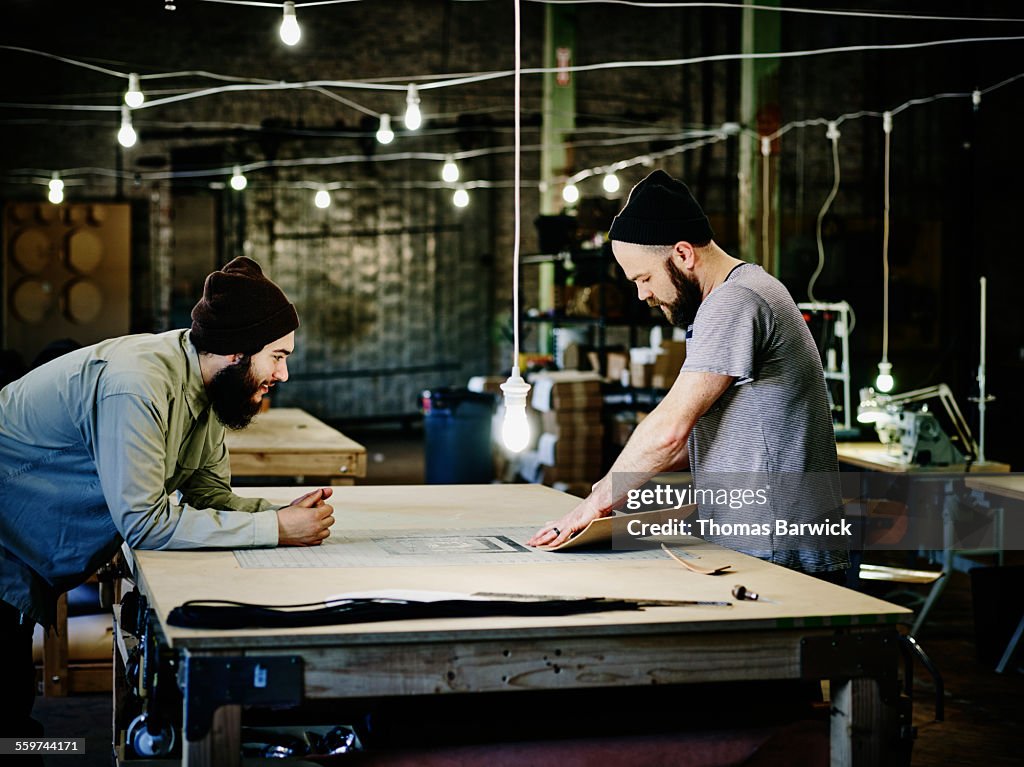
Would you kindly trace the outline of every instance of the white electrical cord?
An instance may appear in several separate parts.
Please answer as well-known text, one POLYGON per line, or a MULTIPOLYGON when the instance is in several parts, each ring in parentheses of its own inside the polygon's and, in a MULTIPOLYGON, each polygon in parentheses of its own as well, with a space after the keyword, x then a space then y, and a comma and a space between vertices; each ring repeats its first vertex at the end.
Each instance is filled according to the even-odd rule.
POLYGON ((818 265, 809 282, 807 290, 809 301, 817 302, 814 292, 814 286, 823 269, 825 260, 822 233, 823 220, 837 194, 840 182, 840 168, 838 150, 838 141, 840 134, 835 122, 830 122, 825 136, 831 141, 834 180, 831 190, 817 216, 816 229, 816 241, 818 256, 818 265))

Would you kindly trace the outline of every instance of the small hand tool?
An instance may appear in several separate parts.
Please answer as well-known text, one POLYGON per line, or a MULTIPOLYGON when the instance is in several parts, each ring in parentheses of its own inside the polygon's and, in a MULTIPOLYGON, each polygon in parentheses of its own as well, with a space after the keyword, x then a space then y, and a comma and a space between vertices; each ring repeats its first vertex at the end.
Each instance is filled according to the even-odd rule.
POLYGON ((777 604, 776 600, 772 600, 761 597, 757 592, 750 591, 744 585, 735 585, 731 592, 736 599, 742 601, 760 601, 770 603, 777 604))

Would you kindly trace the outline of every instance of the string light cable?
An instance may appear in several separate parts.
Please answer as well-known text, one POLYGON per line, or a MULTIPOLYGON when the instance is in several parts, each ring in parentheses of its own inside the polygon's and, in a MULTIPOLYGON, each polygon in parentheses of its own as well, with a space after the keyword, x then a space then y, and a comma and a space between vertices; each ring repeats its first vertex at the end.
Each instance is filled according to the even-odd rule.
MULTIPOLYGON (((644 154, 612 164, 581 170, 569 178, 576 183, 595 175, 639 165, 650 165, 653 161, 719 141, 741 132, 758 135, 734 123, 725 123, 716 129, 692 130, 675 136, 707 135, 696 142, 684 143, 659 152, 644 154)), ((368 158, 365 154, 255 162, 242 167, 245 172, 266 168, 331 165, 337 164, 412 160, 443 161, 448 154, 415 152, 378 154, 368 158)), ((92 167, 63 170, 61 175, 66 179, 72 175, 157 181, 176 178, 224 176, 233 169, 216 168, 188 171, 134 173, 92 167)), ((1024 77, 1023 72, 1004 79, 990 86, 965 93, 946 93, 924 98, 915 98, 890 110, 890 114, 896 114, 909 107, 930 103, 940 98, 964 97, 980 104, 981 96, 1008 86, 1024 77)), ((847 121, 870 117, 881 117, 882 112, 863 110, 829 118, 824 117, 791 121, 766 137, 773 140, 794 129, 835 123, 837 127, 847 121)), ((20 168, 7 171, 6 178, 13 182, 47 185, 50 177, 50 170, 20 168)), ((563 142, 564 147, 606 146, 615 143, 627 143, 631 140, 648 141, 655 139, 668 140, 669 136, 661 133, 594 142, 563 142)), ((515 147, 502 146, 451 153, 453 159, 460 160, 515 151, 515 147)), ((478 180, 463 185, 470 189, 474 183, 485 188, 500 183, 478 180)), ((541 145, 532 145, 521 150, 540 151, 541 145)), ((121 107, 101 107, 106 111, 117 111, 121 107)), ((231 123, 222 125, 233 128, 246 127, 231 123)), ((428 184, 417 184, 418 188, 433 188, 428 184)))
POLYGON ((514 0, 515 71, 514 80, 515 126, 514 181, 514 221, 512 274, 513 278, 513 364, 509 378, 499 386, 503 390, 505 411, 502 428, 502 437, 505 447, 514 453, 520 452, 529 444, 530 436, 526 410, 526 398, 531 387, 520 374, 519 359, 520 348, 519 313, 519 272, 521 221, 520 196, 520 121, 521 91, 520 87, 521 35, 520 0, 514 0))
POLYGON ((840 168, 838 148, 838 141, 841 135, 836 122, 830 121, 826 133, 826 138, 830 140, 833 170, 833 184, 818 214, 816 222, 816 242, 818 257, 818 264, 809 281, 807 291, 809 302, 818 303, 814 293, 814 287, 824 267, 825 259, 822 230, 823 220, 836 196, 840 185, 840 168))
MULTIPOLYGON (((707 8, 735 10, 740 9, 768 12, 849 17, 878 18, 893 20, 979 22, 1013 22, 1022 23, 1024 19, 1016 18, 922 15, 880 11, 875 12, 865 11, 838 10, 762 5, 744 3, 740 4, 725 2, 640 2, 636 0, 526 0, 530 2, 548 5, 616 5, 652 9, 692 9, 707 8)), ((464 2, 475 0, 456 0, 464 2)))
POLYGON ((882 358, 878 365, 879 374, 876 380, 876 388, 883 393, 891 391, 894 385, 894 380, 891 374, 892 366, 888 359, 889 315, 889 261, 888 254, 890 223, 889 219, 890 209, 890 167, 892 120, 892 112, 884 112, 883 117, 884 147, 884 182, 882 261, 883 271, 883 317, 882 358))
MULTIPOLYGON (((421 83, 418 87, 419 91, 459 86, 526 74, 577 73, 615 69, 674 67, 722 61, 776 59, 796 58, 832 54, 884 50, 907 50, 963 44, 1022 41, 1024 36, 986 36, 935 40, 910 43, 856 45, 804 50, 752 53, 732 53, 672 59, 633 61, 617 61, 562 67, 545 67, 523 68, 512 71, 485 72, 421 83)), ((407 76, 400 79, 406 83, 365 80, 314 80, 298 82, 235 82, 220 86, 205 88, 146 102, 141 108, 152 108, 197 98, 232 92, 326 88, 390 91, 408 91, 408 83, 421 78, 407 76)), ((16 104, 6 103, 0 106, 45 109, 74 109, 108 111, 113 108, 105 105, 82 105, 27 103, 16 104)), ((127 78, 128 74, 86 64, 50 54, 43 55, 105 72, 118 77, 127 78)), ((35 53, 41 52, 12 46, 0 46, 3 49, 35 53)))
POLYGON ((770 264, 769 241, 771 204, 770 189, 770 169, 771 139, 763 135, 760 139, 760 152, 762 160, 762 266, 766 267, 770 264))

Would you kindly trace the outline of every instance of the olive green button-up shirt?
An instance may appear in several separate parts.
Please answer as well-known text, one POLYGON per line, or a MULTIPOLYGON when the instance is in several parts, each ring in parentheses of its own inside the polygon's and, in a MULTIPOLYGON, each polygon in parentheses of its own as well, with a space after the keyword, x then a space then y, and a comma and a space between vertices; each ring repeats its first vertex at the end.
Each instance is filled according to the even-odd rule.
POLYGON ((45 625, 53 622, 56 596, 84 580, 116 551, 123 539, 133 548, 160 549, 275 546, 278 542, 277 507, 262 499, 245 499, 231 493, 229 460, 224 441, 225 428, 211 412, 200 370, 199 357, 183 329, 156 335, 135 335, 116 338, 66 354, 0 390, 0 598, 45 625))

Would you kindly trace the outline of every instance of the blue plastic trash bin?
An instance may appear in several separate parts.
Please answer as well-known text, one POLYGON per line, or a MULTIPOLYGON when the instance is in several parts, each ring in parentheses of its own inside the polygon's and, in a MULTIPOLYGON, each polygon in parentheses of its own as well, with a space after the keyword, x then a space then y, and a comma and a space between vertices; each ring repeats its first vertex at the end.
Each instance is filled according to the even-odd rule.
POLYGON ((494 397, 490 394, 474 392, 464 389, 445 387, 421 392, 421 407, 424 418, 425 450, 425 474, 427 484, 464 484, 489 483, 494 479, 491 448, 491 424, 494 407, 494 397))

